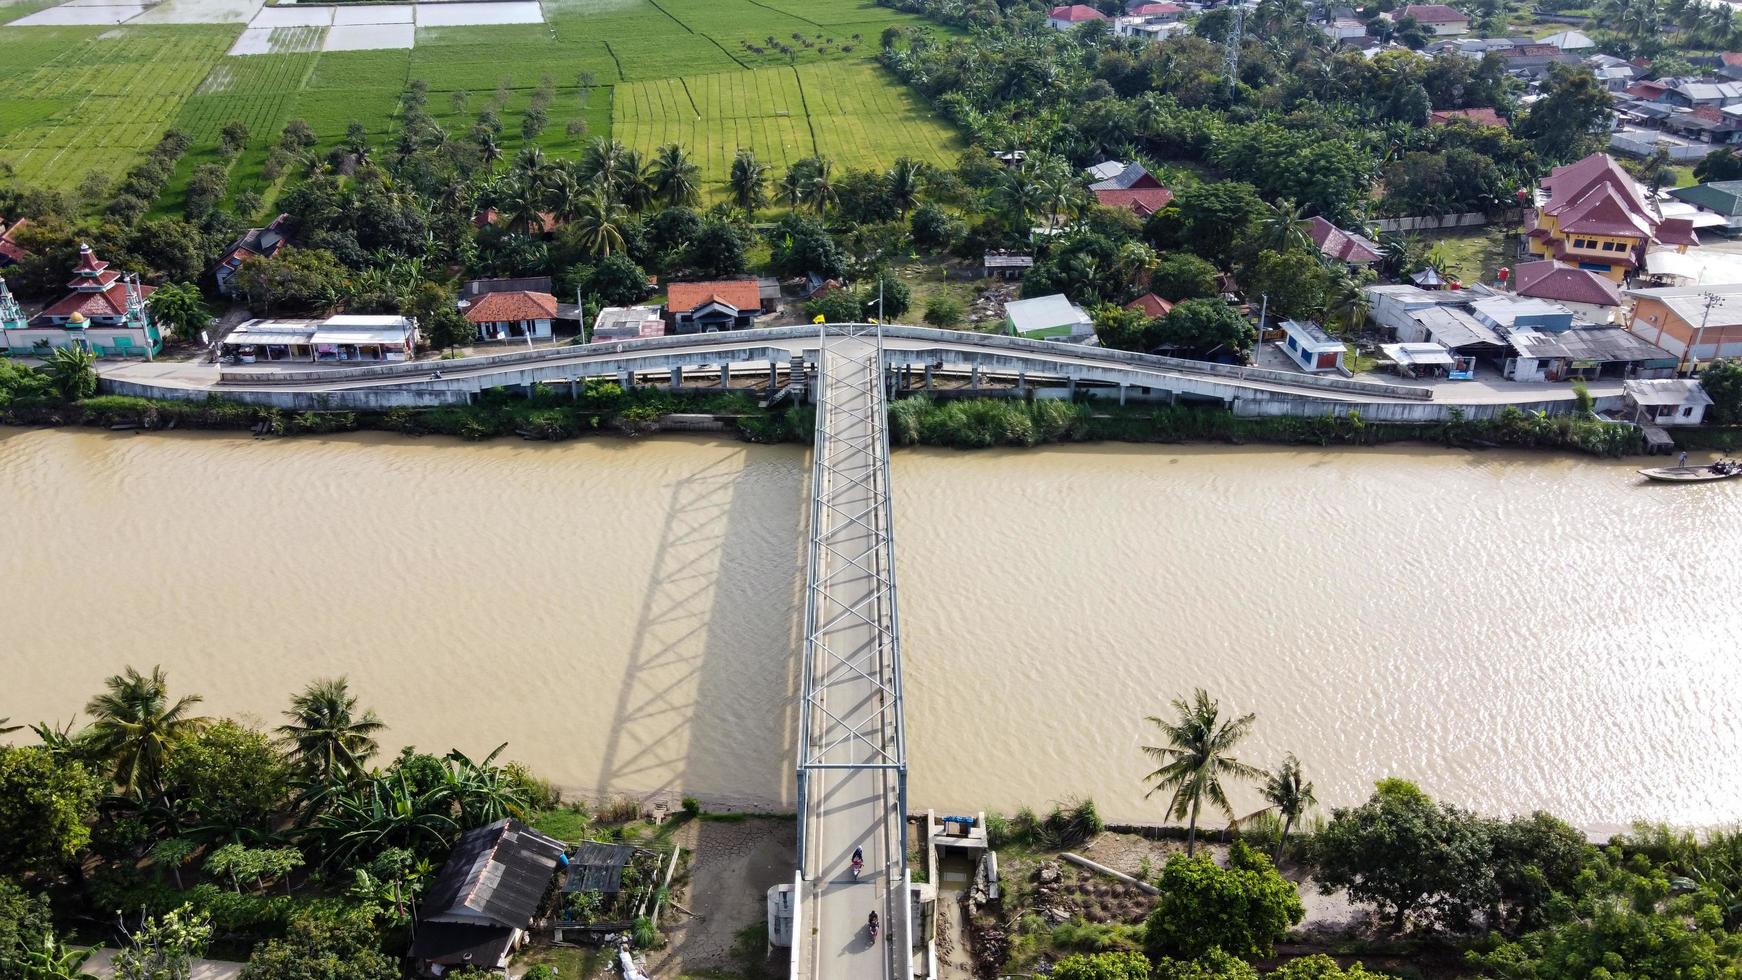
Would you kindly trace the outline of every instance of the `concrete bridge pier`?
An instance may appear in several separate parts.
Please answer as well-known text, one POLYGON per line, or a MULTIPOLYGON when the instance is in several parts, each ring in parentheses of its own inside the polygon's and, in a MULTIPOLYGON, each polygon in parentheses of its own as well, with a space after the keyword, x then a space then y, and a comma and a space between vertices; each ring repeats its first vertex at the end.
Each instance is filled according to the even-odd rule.
POLYGON ((626 392, 634 388, 634 374, 629 370, 625 369, 618 372, 618 382, 620 387, 626 392))
POLYGON ((1123 407, 1126 403, 1127 390, 1128 385, 1121 383, 1118 387, 1118 404, 1123 407))
POLYGON ((1068 378, 1068 394, 1073 401, 1077 393, 1077 380, 1074 375, 1068 378))
POLYGON ((1026 395, 1028 388, 1026 378, 1027 373, 1025 368, 1021 368, 1018 373, 1016 390, 1019 395, 1026 395))
POLYGON ((932 388, 932 363, 928 361, 924 363, 923 372, 923 386, 924 390, 929 392, 932 388))
POLYGON ((769 372, 768 377, 767 391, 771 395, 778 389, 778 362, 771 359, 768 363, 769 372))
POLYGON ((672 367, 669 372, 670 378, 670 390, 675 393, 682 389, 683 379, 683 368, 681 365, 672 367))
POLYGON ((720 373, 718 385, 719 389, 723 391, 730 389, 731 371, 731 366, 730 362, 722 362, 720 365, 720 373))
POLYGON ((980 362, 976 361, 972 364, 970 380, 970 390, 978 390, 981 385, 980 381, 981 377, 981 367, 980 362))

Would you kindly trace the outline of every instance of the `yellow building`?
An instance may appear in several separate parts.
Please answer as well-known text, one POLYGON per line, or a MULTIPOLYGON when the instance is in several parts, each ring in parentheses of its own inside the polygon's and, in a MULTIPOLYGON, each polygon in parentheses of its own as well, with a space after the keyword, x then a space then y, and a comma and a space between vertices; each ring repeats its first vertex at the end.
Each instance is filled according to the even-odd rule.
POLYGON ((1556 170, 1541 182, 1540 207, 1526 215, 1527 248, 1532 255, 1554 259, 1623 283, 1642 262, 1648 244, 1673 245, 1679 253, 1699 242, 1688 219, 1662 219, 1657 208, 1649 203, 1638 184, 1607 155, 1595 154, 1556 170))

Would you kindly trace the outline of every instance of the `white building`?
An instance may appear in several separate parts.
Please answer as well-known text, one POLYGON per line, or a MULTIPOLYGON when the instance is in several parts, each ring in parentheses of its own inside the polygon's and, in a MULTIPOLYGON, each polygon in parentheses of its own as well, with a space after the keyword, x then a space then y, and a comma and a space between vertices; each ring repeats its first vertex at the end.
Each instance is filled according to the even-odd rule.
POLYGON ((1683 379, 1626 380, 1623 385, 1629 419, 1637 423, 1664 426, 1700 425, 1712 400, 1697 380, 1683 379))
POLYGON ((631 307, 609 307, 601 309, 596 319, 591 339, 592 342, 619 341, 665 336, 665 324, 658 306, 635 306, 631 307))
POLYGON ((220 342, 220 354, 238 363, 293 361, 340 363, 402 362, 414 358, 417 339, 416 320, 396 315, 338 315, 322 320, 250 320, 238 326, 220 342))
POLYGON ((1338 371, 1346 373, 1344 365, 1345 343, 1329 335, 1319 324, 1289 319, 1280 323, 1286 338, 1276 345, 1305 371, 1312 372, 1338 371))
POLYGON ((1084 342, 1095 337, 1092 319, 1086 311, 1074 304, 1063 293, 1014 301, 1006 304, 1007 322, 1013 334, 1033 339, 1044 339, 1074 342, 1084 342))

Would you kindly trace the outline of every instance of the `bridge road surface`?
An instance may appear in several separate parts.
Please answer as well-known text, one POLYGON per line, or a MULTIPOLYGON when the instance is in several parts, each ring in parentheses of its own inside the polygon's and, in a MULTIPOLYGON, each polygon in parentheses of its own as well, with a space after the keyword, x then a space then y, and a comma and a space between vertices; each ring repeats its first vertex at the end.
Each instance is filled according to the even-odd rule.
MULTIPOLYGON (((887 472, 881 429, 884 405, 880 359, 874 338, 830 338, 822 353, 822 429, 828 432, 813 451, 827 454, 818 470, 817 547, 814 632, 817 639, 808 683, 811 760, 827 763, 888 763, 896 757, 898 715, 890 638, 893 613, 884 545, 887 472)), ((903 814, 894 769, 813 769, 806 804, 806 882, 800 975, 818 980, 903 980, 911 974, 910 955, 898 938, 903 917, 903 814), (864 848, 864 869, 856 882, 849 863, 854 847, 864 848), (869 941, 867 918, 874 909, 882 922, 877 942, 869 941)))

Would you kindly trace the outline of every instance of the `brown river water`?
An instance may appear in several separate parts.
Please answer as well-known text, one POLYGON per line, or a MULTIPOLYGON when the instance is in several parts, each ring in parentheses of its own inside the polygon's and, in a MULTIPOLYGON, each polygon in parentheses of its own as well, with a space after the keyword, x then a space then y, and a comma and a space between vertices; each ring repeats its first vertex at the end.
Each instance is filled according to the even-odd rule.
MULTIPOLYGON (((1547 808, 1595 830, 1643 817, 1703 825, 1742 819, 1741 484, 1644 486, 1628 464, 1558 456, 1409 449, 1348 451, 1104 445, 1003 452, 897 451, 893 464, 913 805, 957 812, 1092 795, 1109 818, 1158 820, 1160 804, 1143 799, 1145 719, 1200 685, 1259 721, 1241 758, 1267 766, 1296 751, 1326 804, 1357 801, 1378 776, 1407 775, 1435 794, 1493 814, 1547 808)), ((484 444, 366 435, 255 441, 242 435, 0 430, 0 717, 66 720, 123 665, 164 665, 177 692, 202 692, 205 711, 273 725, 292 691, 311 678, 342 673, 391 726, 382 745, 485 753, 498 744, 572 792, 692 793, 712 802, 789 808, 808 456, 804 450, 699 438, 484 444)))

